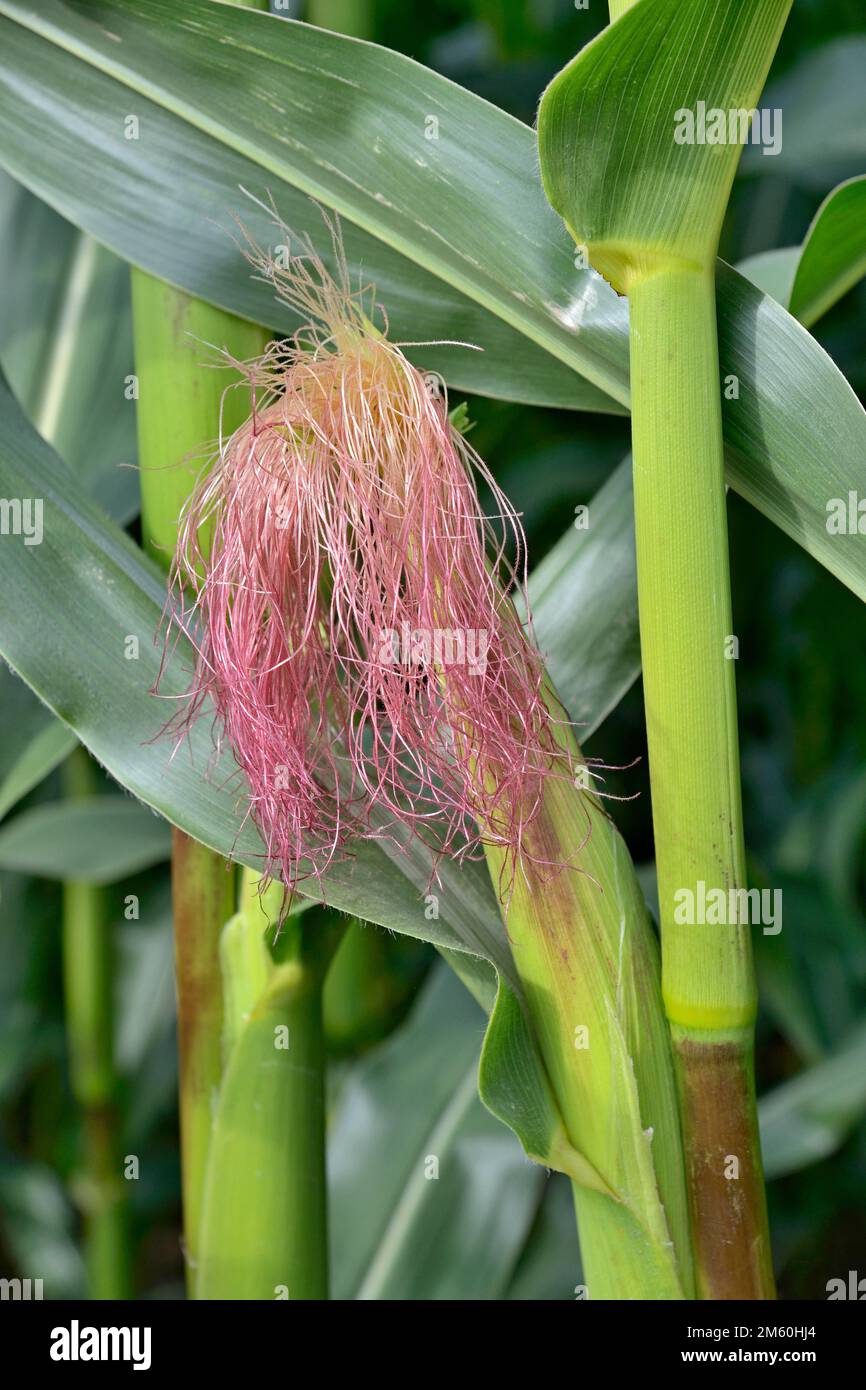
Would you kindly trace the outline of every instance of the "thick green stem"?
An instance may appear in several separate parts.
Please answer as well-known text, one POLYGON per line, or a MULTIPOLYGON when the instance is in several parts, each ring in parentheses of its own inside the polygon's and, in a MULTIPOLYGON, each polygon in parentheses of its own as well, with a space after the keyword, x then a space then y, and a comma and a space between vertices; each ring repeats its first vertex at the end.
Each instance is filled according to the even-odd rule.
MULTIPOLYGON (((231 378, 218 368, 202 365, 214 358, 212 347, 225 347, 240 361, 262 351, 267 337, 265 331, 188 296, 138 270, 132 270, 133 316, 139 398, 137 416, 144 548, 166 569, 175 548, 179 514, 219 430, 221 401, 231 378)), ((234 883, 225 861, 179 831, 174 831, 172 871, 180 1063, 180 1107, 185 1246, 188 1282, 193 1287, 204 1179, 212 1117, 222 1073, 222 985, 219 966, 219 934, 234 910, 234 883)), ((233 431, 249 413, 249 397, 242 387, 224 396, 223 431, 233 431)))
POLYGON ((227 390, 237 379, 218 361, 217 352, 224 347, 241 362, 259 355, 269 338, 265 330, 196 299, 134 268, 132 272, 133 321, 138 395, 137 417, 143 546, 166 571, 174 554, 180 513, 207 458, 216 449, 222 412, 223 434, 227 436, 247 418, 250 408, 249 390, 243 385, 227 390))
POLYGON ((756 1004, 748 924, 754 908, 746 899, 733 662, 738 654, 731 621, 713 276, 721 228, 745 133, 719 144, 678 137, 671 122, 698 99, 710 110, 754 111, 792 0, 643 0, 613 0, 610 27, 560 72, 542 97, 538 120, 540 163, 546 194, 595 269, 631 301, 631 384, 639 602, 662 934, 663 989, 677 1060, 699 1291, 708 1297, 772 1297, 766 1213, 754 1116, 751 1040, 756 1004))
POLYGON ((738 649, 732 627, 713 277, 710 271, 674 264, 630 285, 633 456, 640 625, 662 938, 664 1000, 673 1033, 680 1083, 699 1289, 706 1298, 774 1296, 752 1077, 752 1036, 756 1005, 747 899, 739 770, 734 663, 738 649))
MULTIPOLYGON (((63 954, 66 1019, 72 1090, 83 1116, 83 1162, 77 1188, 84 1219, 89 1295, 95 1299, 117 1300, 132 1297, 126 1184, 121 1169, 117 1103, 118 1081, 114 1057, 113 961, 112 926, 104 889, 89 882, 67 881, 63 893, 63 954)), ((94 793, 94 769, 84 749, 79 749, 69 758, 63 772, 66 795, 73 800, 85 800, 94 793)))
POLYGON ((172 886, 178 1031, 181 1156, 185 1256, 189 1291, 194 1289, 205 1176, 213 1120, 222 1074, 223 995, 219 961, 219 935, 234 909, 234 879, 223 860, 176 828, 173 833, 172 886))

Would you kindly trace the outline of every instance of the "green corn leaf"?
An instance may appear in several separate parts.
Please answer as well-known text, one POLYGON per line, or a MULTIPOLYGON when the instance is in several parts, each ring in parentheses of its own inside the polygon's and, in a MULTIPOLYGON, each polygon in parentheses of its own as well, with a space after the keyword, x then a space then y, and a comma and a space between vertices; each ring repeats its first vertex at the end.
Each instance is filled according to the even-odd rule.
POLYGON ((109 883, 168 859, 171 846, 169 827, 138 802, 115 796, 103 796, 81 804, 66 802, 44 805, 25 811, 6 822, 0 831, 0 868, 46 878, 79 879, 98 884, 109 883))
POLYGON ((752 340, 750 349, 738 341, 742 325, 731 315, 732 301, 725 291, 725 280, 742 288, 747 283, 730 268, 720 263, 716 276, 719 352, 723 381, 735 376, 739 384, 740 399, 722 399, 728 480, 733 487, 859 597, 866 600, 866 553, 856 532, 830 536, 827 529, 828 502, 845 497, 857 478, 857 462, 866 452, 866 413, 848 384, 824 352, 800 324, 765 295, 751 300, 752 340), (799 450, 798 463, 783 475, 754 470, 747 461, 754 448, 756 428, 761 430, 768 458, 791 457, 799 450), (756 371, 763 377, 765 411, 760 427, 743 400, 744 384, 756 371), (813 437, 807 419, 823 432, 822 442, 813 437), (732 350, 736 344, 745 348, 745 357, 738 362, 732 350))
POLYGON ((788 308, 808 328, 866 274, 866 175, 845 182, 832 191, 820 206, 809 229, 801 251, 788 308))
MULTIPOLYGON (((507 1130, 489 1115, 478 1099, 475 1077, 483 1015, 443 966, 433 971, 406 1024, 375 1052, 350 1067, 338 1091, 329 1130, 329 1176, 333 1297, 371 1299, 494 1299, 502 1296, 531 1224, 545 1178, 527 1162, 507 1130), (509 1222, 497 1221, 496 1212, 508 1205, 509 1222)), ((573 1212, 564 1215, 565 1240, 573 1262, 568 1292, 580 1276, 573 1212)))
POLYGON ((6 816, 10 809, 62 761, 78 742, 74 733, 58 722, 27 686, 5 667, 0 667, 0 701, 6 734, 0 745, 0 819, 6 816))
POLYGON ((565 1125, 546 1079, 536 1044, 519 998, 501 979, 483 1048, 478 1080, 480 1094, 488 1108, 514 1130, 530 1157, 569 1175, 577 1184, 609 1197, 614 1195, 604 1178, 570 1142, 565 1125))
POLYGON ((866 275, 866 179, 865 175, 842 183, 829 193, 817 211, 801 246, 776 249, 749 258, 738 267, 752 282, 783 305, 807 327, 811 326, 866 275))
POLYGON ((787 307, 802 248, 795 246, 771 249, 746 258, 737 265, 738 272, 747 278, 763 293, 774 299, 778 304, 787 307))
MULTIPOLYGON (((524 126, 401 55, 292 22, 197 0, 185 17, 169 2, 104 13, 108 28, 132 24, 122 45, 125 59, 135 52, 190 96, 189 66, 205 63, 200 95, 215 103, 210 114, 181 109, 131 73, 110 73, 113 43, 83 7, 78 12, 49 0, 35 32, 25 6, 2 6, 0 120, 4 128, 2 160, 29 187, 125 258, 201 298, 288 333, 299 325, 293 313, 242 271, 234 241, 234 214, 263 246, 275 244, 273 221, 242 190, 267 203, 272 193, 282 219, 296 232, 322 240, 322 222, 308 195, 342 212, 347 256, 387 305, 392 338, 414 342, 447 338, 483 348, 427 348, 413 355, 461 389, 532 402, 622 412, 622 405, 534 345, 521 328, 531 293, 549 261, 569 273, 572 259, 561 238, 550 237, 551 219, 539 197, 516 238, 485 248, 486 272, 471 249, 478 242, 478 190, 462 179, 452 188, 455 173, 467 164, 467 132, 489 166, 484 182, 495 197, 518 207, 525 196, 525 161, 532 158, 532 135, 524 126), (221 122, 237 102, 228 89, 236 81, 250 90, 242 106, 253 124, 247 139, 226 138, 221 122), (47 89, 68 108, 57 116, 52 143, 36 136, 43 121, 38 109, 47 89), (124 139, 126 115, 139 119, 139 139, 124 139), (396 191, 408 174, 413 182, 408 194, 396 191), (352 127, 358 147, 350 153, 347 128, 352 127), (225 67, 227 37, 232 47, 231 69, 225 67), (486 293, 477 293, 480 277, 490 282, 486 293)), ((567 348, 569 334, 540 311, 567 348)))
POLYGON ((765 1170, 769 1178, 784 1176, 820 1160, 837 1150, 866 1111, 866 1026, 860 1025, 834 1054, 778 1087, 762 1099, 760 1106, 761 1133, 765 1170))
MULTIPOLYGON (((596 275, 574 266, 574 251, 537 184, 533 133, 500 111, 400 55, 298 24, 201 0, 177 7, 164 0, 104 0, 96 21, 92 7, 47 0, 38 8, 0 0, 0 159, 36 192, 125 257, 205 299, 287 331, 295 324, 244 272, 225 229, 238 212, 264 245, 275 240, 264 214, 238 191, 239 183, 265 201, 270 191, 285 221, 320 238, 320 223, 306 194, 341 212, 351 264, 378 286, 396 339, 462 339, 484 348, 483 354, 442 347, 416 350, 416 359, 459 387, 538 403, 613 408, 628 405, 628 310, 596 275), (129 113, 139 117, 139 140, 124 139, 124 120, 129 113), (54 115, 51 140, 43 138, 46 92, 54 115), (437 119, 439 140, 425 138, 429 115, 437 119)), ((856 537, 829 537, 825 528, 827 498, 845 496, 852 481, 848 461, 864 453, 866 418, 844 379, 816 343, 773 302, 720 262, 717 278, 722 375, 739 378, 739 400, 725 403, 729 482, 861 597, 866 595, 866 559, 856 537)))
POLYGON ((631 456, 614 470, 586 508, 586 530, 573 526, 552 548, 531 574, 528 587, 536 637, 556 689, 560 691, 584 744, 635 681, 640 670, 631 456))
MULTIPOLYGON (((128 272, 123 264, 4 173, 0 177, 0 254, 5 271, 0 287, 0 363, 25 410, 87 486, 120 522, 135 515, 137 494, 134 404, 127 397, 132 364, 128 272)), ((25 687, 4 674, 0 679, 8 735, 0 756, 0 818, 63 760, 78 742, 25 687)))
POLYGON ((0 287, 0 363, 27 414, 89 490, 118 521, 124 524, 136 515, 138 494, 129 277, 125 264, 59 216, 52 209, 6 175, 0 173, 0 255, 5 270, 0 287))

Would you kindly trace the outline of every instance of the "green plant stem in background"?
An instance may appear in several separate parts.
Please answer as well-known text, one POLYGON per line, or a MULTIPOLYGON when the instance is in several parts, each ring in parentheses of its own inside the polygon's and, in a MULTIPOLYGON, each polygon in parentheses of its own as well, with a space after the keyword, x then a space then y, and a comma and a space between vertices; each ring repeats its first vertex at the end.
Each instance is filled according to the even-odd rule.
POLYGON ((334 958, 326 980, 323 1004, 326 1034, 330 1046, 337 1051, 351 1051, 354 1045, 378 1039, 389 1022, 387 953, 389 942, 386 935, 356 919, 349 923, 343 940, 334 958))
POLYGON ((238 379, 219 362, 218 352, 225 347, 239 360, 251 359, 262 351, 270 335, 265 330, 196 299, 134 268, 132 272, 133 319, 138 397, 137 415, 143 547, 167 571, 176 546, 179 515, 204 464, 217 447, 221 417, 224 436, 229 434, 247 418, 250 408, 249 392, 243 384, 227 390, 238 379))
POLYGON ((632 425, 638 583, 642 657, 663 942, 663 992, 674 1040, 682 1101, 700 1291, 708 1298, 773 1297, 773 1281, 752 1074, 752 1035, 757 1003, 748 923, 697 922, 700 888, 725 890, 726 903, 747 886, 740 788, 734 658, 713 276, 709 271, 672 267, 632 284, 631 294, 632 425))
POLYGON ((240 911, 224 930, 222 945, 223 974, 226 985, 226 1064, 216 1115, 205 1193, 196 1297, 203 1299, 266 1299, 315 1300, 328 1298, 327 1195, 325 1153, 325 1051, 322 1018, 322 992, 325 974, 343 929, 334 912, 314 908, 286 918, 278 927, 283 888, 275 883, 259 895, 257 876, 245 871, 240 911))
MULTIPOLYGON (((83 1117, 83 1165, 76 1182, 78 1201, 84 1216, 86 1260, 89 1293, 92 1299, 123 1300, 132 1296, 126 1183, 123 1176, 118 1133, 118 1081, 114 1052, 113 963, 112 922, 104 888, 82 881, 67 881, 63 888, 63 953, 65 1008, 72 1090, 83 1117)), ((77 749, 62 769, 66 797, 80 802, 94 794, 95 769, 84 749, 77 749)))
POLYGON ((372 38, 376 0, 309 0, 303 18, 309 23, 316 26, 329 29, 347 36, 359 38, 372 38))
MULTIPOLYGON (((137 270, 132 271, 134 339, 139 398, 137 413, 144 548, 167 570, 175 547, 179 514, 219 429, 221 402, 224 432, 236 428, 249 412, 250 399, 243 386, 222 396, 231 379, 222 369, 201 365, 214 359, 213 348, 226 348, 240 361, 260 353, 268 337, 264 330, 188 296, 137 270)), ((219 934, 234 910, 234 879, 225 860, 178 830, 174 830, 172 872, 180 1066, 180 1109, 185 1250, 189 1285, 193 1285, 204 1177, 213 1113, 222 1072, 222 984, 219 968, 219 934)))
POLYGON ((326 1039, 330 1055, 348 1055, 388 1037, 405 1014, 429 963, 428 950, 423 943, 404 936, 392 936, 378 927, 354 917, 349 922, 327 975, 323 1001, 326 1039))

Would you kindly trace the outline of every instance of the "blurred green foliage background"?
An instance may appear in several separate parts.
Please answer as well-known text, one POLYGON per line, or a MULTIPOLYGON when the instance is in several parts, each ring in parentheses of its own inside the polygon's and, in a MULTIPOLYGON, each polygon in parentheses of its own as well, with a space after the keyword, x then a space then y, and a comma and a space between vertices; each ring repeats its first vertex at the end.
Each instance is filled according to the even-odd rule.
MULTIPOLYGON (((784 928, 780 937, 755 936, 761 991, 758 1064, 776 1264, 782 1298, 825 1298, 827 1280, 866 1267, 866 916, 863 905, 866 789, 866 614, 855 597, 733 493, 729 505, 746 829, 753 883, 784 889, 784 928)), ((61 766, 20 799, 20 757, 41 721, 23 687, 5 670, 0 673, 0 866, 0 1276, 42 1277, 51 1298, 87 1295, 79 1228, 88 1197, 79 1178, 83 1120, 70 1088, 61 982, 61 881, 98 834, 106 851, 105 893, 117 948, 116 1021, 123 1154, 141 1156, 140 1176, 128 1185, 136 1293, 150 1297, 183 1296, 168 840, 147 811, 87 830, 41 809, 61 800, 61 766)), ((348 934, 329 986, 332 1224, 335 1297, 572 1299, 581 1280, 567 1184, 527 1164, 514 1137, 481 1109, 473 1084, 484 1015, 428 947, 368 927, 348 934)), ((775 159, 747 150, 735 187, 720 253, 731 262, 801 240, 821 200, 837 182, 866 168, 866 47, 861 0, 797 0, 762 103, 784 109, 784 149, 775 159)), ((353 0, 347 19, 377 41, 411 55, 530 123, 545 82, 607 21, 602 0, 475 0, 407 5, 401 0, 353 0)), ((629 448, 627 419, 555 412, 471 399, 472 440, 525 519, 532 563, 538 562, 629 448)), ((67 261, 64 223, 6 181, 0 189, 0 360, 22 402, 38 417, 44 362, 37 348, 67 261)), ((57 443, 61 453, 86 445, 94 490, 120 520, 134 524, 135 473, 134 421, 128 404, 100 396, 106 342, 115 374, 131 368, 126 270, 117 263, 112 297, 85 310, 94 351, 80 363, 83 415, 57 443)), ((608 787, 624 797, 615 814, 652 896, 652 835, 640 685, 636 685, 588 746, 589 753, 619 767, 608 787)), ((862 332, 866 287, 861 283, 813 331, 862 396, 866 385, 862 332)), ((315 2, 290 14, 316 20, 315 2)))

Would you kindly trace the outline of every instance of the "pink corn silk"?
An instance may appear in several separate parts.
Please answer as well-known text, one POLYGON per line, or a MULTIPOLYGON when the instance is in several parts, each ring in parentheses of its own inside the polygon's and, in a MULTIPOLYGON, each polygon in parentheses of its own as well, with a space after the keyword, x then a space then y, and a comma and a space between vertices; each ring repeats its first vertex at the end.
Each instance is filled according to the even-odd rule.
POLYGON ((541 780, 565 762, 544 697, 542 662, 516 616, 509 593, 525 574, 525 543, 520 521, 481 459, 451 425, 443 397, 371 323, 358 295, 351 295, 341 254, 342 284, 336 283, 311 251, 284 269, 255 258, 282 298, 318 321, 241 368, 256 402, 250 419, 225 442, 184 508, 170 582, 177 602, 169 619, 190 636, 196 651, 196 670, 184 707, 168 726, 182 739, 193 719, 213 709, 250 788, 250 810, 267 847, 267 868, 291 888, 304 877, 321 874, 352 837, 418 834, 438 856, 470 854, 485 842, 503 847, 517 864, 526 828, 539 812, 541 780), (486 482, 494 501, 493 518, 481 513, 475 479, 486 482), (509 539, 518 560, 504 559, 509 539))

